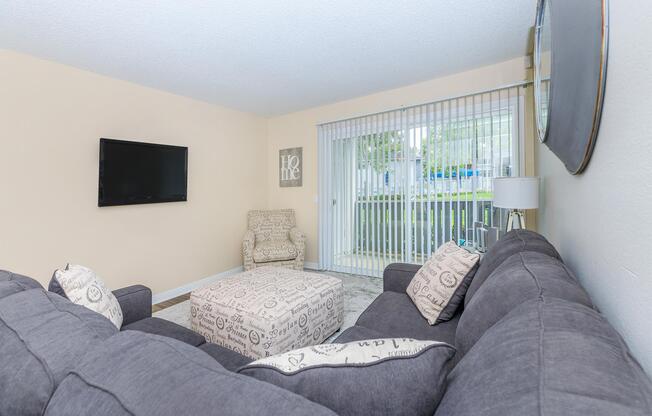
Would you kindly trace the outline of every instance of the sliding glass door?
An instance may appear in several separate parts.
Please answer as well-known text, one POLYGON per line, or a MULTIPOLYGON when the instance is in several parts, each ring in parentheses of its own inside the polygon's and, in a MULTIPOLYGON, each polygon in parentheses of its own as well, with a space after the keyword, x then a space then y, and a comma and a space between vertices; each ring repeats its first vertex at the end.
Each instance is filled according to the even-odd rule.
POLYGON ((519 175, 522 167, 523 111, 522 87, 513 87, 457 98, 320 125, 319 130, 320 264, 322 269, 377 276, 381 276, 385 265, 394 262, 422 263, 442 243, 453 240, 461 244, 474 244, 476 224, 480 222, 492 226, 503 226, 506 213, 492 207, 492 178, 502 176, 519 175))

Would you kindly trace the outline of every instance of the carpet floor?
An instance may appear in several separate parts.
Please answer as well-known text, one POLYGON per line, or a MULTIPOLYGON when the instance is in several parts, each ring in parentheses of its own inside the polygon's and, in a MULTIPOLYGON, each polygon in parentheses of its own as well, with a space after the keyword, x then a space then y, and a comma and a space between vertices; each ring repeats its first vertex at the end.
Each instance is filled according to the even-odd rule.
MULTIPOLYGON (((383 282, 381 278, 354 275, 332 272, 315 272, 337 277, 343 281, 344 289, 344 315, 343 324, 340 330, 324 342, 328 343, 339 335, 344 330, 354 325, 360 315, 382 291, 383 282)), ((190 317, 190 301, 188 300, 164 309, 153 314, 153 316, 171 321, 187 328, 191 328, 190 317)))

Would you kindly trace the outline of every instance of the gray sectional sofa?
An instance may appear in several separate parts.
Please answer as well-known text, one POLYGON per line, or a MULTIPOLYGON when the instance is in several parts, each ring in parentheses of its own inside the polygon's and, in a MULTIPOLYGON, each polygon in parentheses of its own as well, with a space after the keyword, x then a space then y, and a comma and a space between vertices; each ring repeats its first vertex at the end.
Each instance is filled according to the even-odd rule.
POLYGON ((617 332, 594 307, 589 296, 563 262, 555 248, 540 234, 524 230, 516 230, 507 234, 485 254, 465 296, 463 309, 450 321, 430 327, 404 291, 420 266, 404 264, 392 264, 384 271, 384 291, 361 315, 355 326, 343 332, 334 342, 346 342, 363 339, 397 336, 444 341, 456 347, 455 365, 448 377, 446 391, 436 411, 435 416, 481 415, 652 415, 652 384, 617 332))
MULTIPOLYGON (((587 294, 546 239, 533 232, 518 230, 508 233, 483 257, 464 300, 464 307, 449 321, 430 327, 404 291, 420 266, 392 263, 384 272, 384 292, 362 313, 355 326, 344 331, 334 342, 348 342, 377 338, 400 337, 443 341, 455 346, 457 350, 444 395, 435 412, 435 416, 480 415, 652 415, 652 384, 619 335, 595 308, 587 294)), ((249 362, 248 358, 208 342, 185 328, 151 317, 151 292, 142 285, 115 291, 126 318, 121 332, 101 316, 69 302, 64 297, 43 289, 35 280, 7 272, 0 272, 0 415, 252 415, 334 415, 334 411, 284 389, 232 371, 249 362)), ((363 384, 356 394, 365 395, 363 384)))

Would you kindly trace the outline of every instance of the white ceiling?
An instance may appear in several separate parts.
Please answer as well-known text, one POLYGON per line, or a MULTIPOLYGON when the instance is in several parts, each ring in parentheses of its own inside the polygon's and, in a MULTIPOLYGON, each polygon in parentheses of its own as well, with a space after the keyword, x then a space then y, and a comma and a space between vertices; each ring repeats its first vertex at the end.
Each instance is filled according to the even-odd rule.
POLYGON ((233 108, 265 115, 276 115, 389 89, 525 55, 529 28, 533 24, 536 0, 243 0, 0 0, 0 46, 114 77, 233 108))

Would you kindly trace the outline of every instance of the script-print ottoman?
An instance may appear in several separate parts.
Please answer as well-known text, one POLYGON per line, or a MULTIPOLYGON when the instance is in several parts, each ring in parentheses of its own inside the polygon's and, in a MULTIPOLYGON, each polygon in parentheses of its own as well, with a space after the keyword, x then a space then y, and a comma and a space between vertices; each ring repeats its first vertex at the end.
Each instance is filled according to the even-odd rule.
POLYGON ((255 269, 222 279, 210 286, 191 292, 191 321, 193 330, 205 336, 206 340, 233 350, 254 359, 261 358, 303 347, 321 343, 341 327, 343 320, 343 285, 341 280, 330 276, 269 266, 255 269))

